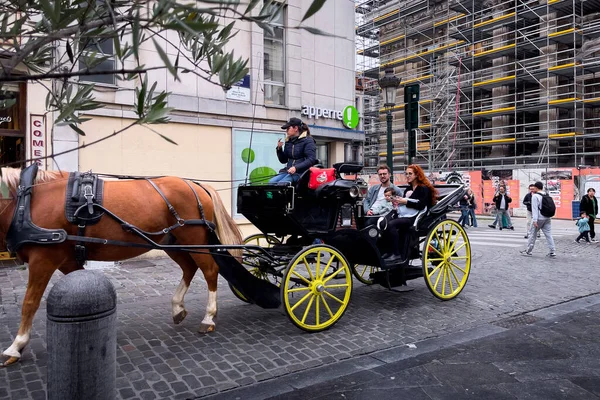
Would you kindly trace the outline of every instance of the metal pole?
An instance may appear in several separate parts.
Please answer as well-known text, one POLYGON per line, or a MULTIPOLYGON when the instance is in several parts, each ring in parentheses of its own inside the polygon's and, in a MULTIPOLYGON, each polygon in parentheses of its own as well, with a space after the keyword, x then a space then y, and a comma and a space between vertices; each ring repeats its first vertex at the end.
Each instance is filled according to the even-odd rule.
POLYGON ((48 400, 79 399, 116 399, 116 292, 111 282, 102 274, 81 270, 72 272, 56 283, 50 292, 47 301, 47 343, 48 349, 47 390, 48 400))
POLYGON ((411 165, 412 163, 412 152, 413 144, 415 140, 415 134, 413 129, 410 129, 408 132, 408 164, 406 165, 411 165))
POLYGON ((387 125, 387 164, 390 168, 391 182, 394 183, 393 166, 393 160, 392 129, 392 114, 391 109, 388 109, 386 117, 387 125))

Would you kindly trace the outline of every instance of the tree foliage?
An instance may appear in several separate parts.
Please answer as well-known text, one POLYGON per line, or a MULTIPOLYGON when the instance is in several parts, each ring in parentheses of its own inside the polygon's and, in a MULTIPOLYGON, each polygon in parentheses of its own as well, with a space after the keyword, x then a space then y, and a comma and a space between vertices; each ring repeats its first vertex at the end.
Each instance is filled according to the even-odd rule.
MULTIPOLYGON (((156 82, 148 82, 147 71, 166 69, 175 80, 180 79, 180 74, 190 73, 221 86, 226 90, 248 73, 248 60, 237 57, 227 45, 237 32, 235 24, 240 21, 249 21, 267 29, 285 4, 271 0, 208 0, 187 2, 167 0, 2 0, 0 5, 0 108, 13 106, 15 100, 4 92, 1 84, 12 81, 38 81, 48 89, 46 104, 47 111, 54 112, 55 124, 67 124, 80 134, 84 134, 79 125, 87 119, 79 115, 104 106, 94 96, 95 84, 81 78, 87 75, 114 75, 117 80, 135 81, 134 110, 141 125, 168 122, 168 92, 156 92, 156 82), (152 49, 159 55, 159 65, 144 65, 139 52, 144 49, 152 49), (107 47, 112 47, 112 52, 105 51, 107 47), (164 43, 171 49, 168 53, 164 43)), ((313 0, 302 21, 317 13, 326 0, 313 0)))

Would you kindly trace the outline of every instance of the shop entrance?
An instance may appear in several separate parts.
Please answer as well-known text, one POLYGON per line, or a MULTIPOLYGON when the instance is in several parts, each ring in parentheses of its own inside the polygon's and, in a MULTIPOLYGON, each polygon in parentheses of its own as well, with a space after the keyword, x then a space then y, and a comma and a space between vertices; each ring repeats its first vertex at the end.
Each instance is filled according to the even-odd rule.
MULTIPOLYGON (((5 106, 0 108, 0 166, 5 167, 21 168, 25 166, 26 152, 25 144, 26 122, 26 83, 4 83, 0 89, 0 105, 5 106)), ((0 243, 0 266, 15 263, 6 250, 5 243, 0 243)), ((7 197, 10 195, 3 186, 0 190, 2 197, 7 197)))

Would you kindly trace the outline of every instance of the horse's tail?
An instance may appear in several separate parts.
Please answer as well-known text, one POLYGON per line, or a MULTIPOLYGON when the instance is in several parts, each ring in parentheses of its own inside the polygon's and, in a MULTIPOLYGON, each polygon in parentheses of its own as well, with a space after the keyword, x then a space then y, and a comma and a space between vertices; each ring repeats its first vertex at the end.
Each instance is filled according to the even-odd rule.
MULTIPOLYGON (((242 235, 237 225, 231 216, 227 212, 225 207, 217 191, 209 185, 202 185, 209 193, 212 199, 218 238, 222 244, 237 245, 243 244, 243 240, 242 235)), ((234 257, 242 257, 242 250, 228 250, 234 257)))

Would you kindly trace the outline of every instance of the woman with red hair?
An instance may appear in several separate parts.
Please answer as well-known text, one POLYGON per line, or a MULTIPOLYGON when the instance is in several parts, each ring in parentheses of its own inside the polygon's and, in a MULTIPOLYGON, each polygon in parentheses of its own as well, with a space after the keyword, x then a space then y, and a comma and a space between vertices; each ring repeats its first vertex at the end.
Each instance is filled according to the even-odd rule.
POLYGON ((387 263, 402 263, 406 261, 401 257, 406 255, 406 251, 402 251, 406 247, 405 232, 414 222, 418 213, 422 210, 435 204, 437 197, 437 191, 426 177, 423 170, 420 166, 412 164, 408 166, 405 173, 409 187, 405 191, 403 197, 398 197, 393 200, 395 204, 398 204, 398 217, 389 222, 387 232, 391 248, 391 253, 384 255, 383 259, 387 263))

